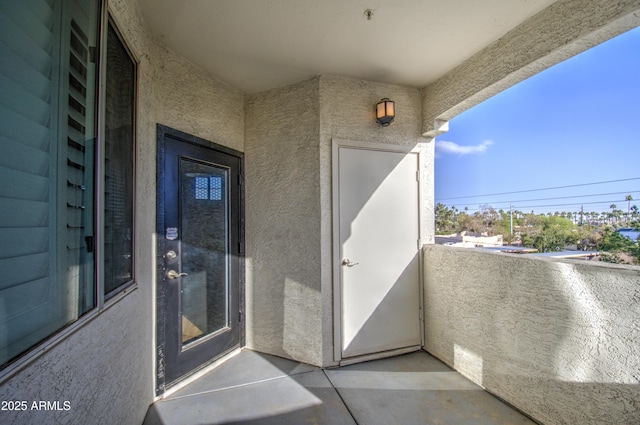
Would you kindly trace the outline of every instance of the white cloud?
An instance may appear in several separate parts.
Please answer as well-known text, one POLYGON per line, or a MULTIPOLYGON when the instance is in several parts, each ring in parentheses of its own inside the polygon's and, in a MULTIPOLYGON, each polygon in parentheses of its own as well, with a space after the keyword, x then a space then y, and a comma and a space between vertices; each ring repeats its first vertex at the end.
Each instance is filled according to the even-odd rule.
POLYGON ((463 155, 476 154, 480 154, 484 153, 493 142, 491 140, 487 140, 477 145, 463 146, 451 141, 436 140, 436 157, 445 154, 454 154, 463 155))

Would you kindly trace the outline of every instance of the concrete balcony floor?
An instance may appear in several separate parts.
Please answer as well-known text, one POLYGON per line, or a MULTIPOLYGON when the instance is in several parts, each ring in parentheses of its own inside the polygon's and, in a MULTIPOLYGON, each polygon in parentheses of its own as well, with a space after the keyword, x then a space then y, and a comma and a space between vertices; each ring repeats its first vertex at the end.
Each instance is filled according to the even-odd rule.
POLYGON ((248 350, 245 350, 192 383, 151 406, 143 425, 240 424, 348 424, 371 425, 407 424, 472 425, 536 424, 531 420, 502 402, 428 354, 421 351, 400 356, 332 369, 324 369, 248 350))

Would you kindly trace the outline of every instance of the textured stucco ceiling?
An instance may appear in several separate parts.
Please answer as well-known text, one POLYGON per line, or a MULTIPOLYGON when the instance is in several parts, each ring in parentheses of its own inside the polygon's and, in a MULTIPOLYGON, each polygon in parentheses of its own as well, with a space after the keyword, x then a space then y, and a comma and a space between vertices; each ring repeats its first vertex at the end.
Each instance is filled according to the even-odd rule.
POLYGON ((297 82, 322 74, 330 74, 373 81, 420 87, 432 82, 525 20, 551 4, 556 0, 266 0, 138 0, 145 20, 152 34, 158 41, 206 70, 221 80, 247 93, 260 91, 297 82), (367 9, 374 11, 370 20, 364 16, 367 9))

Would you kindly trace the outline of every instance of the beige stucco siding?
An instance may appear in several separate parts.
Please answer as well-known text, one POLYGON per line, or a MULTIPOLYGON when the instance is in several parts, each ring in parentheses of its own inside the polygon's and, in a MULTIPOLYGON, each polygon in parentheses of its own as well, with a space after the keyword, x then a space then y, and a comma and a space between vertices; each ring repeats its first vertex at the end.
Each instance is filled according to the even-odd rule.
POLYGON ((314 364, 321 364, 322 333, 321 328, 320 242, 320 206, 318 173, 319 165, 319 113, 318 78, 305 82, 248 96, 246 104, 246 259, 247 345, 257 350, 314 364))
POLYGON ((640 417, 640 354, 637 347, 640 342, 640 269, 578 260, 556 260, 525 255, 505 254, 433 245, 424 247, 425 281, 425 349, 477 383, 546 425, 567 424, 637 424, 640 417))
POLYGON ((331 142, 335 138, 410 146, 426 143, 423 174, 427 181, 423 195, 425 210, 425 233, 429 233, 432 207, 433 145, 420 135, 421 102, 419 89, 363 81, 330 76, 322 76, 305 82, 248 96, 246 106, 246 171, 247 277, 247 345, 252 348, 318 365, 334 365, 333 305, 332 210, 331 142), (375 104, 384 96, 396 101, 397 117, 391 126, 384 128, 376 124, 373 114, 375 104))

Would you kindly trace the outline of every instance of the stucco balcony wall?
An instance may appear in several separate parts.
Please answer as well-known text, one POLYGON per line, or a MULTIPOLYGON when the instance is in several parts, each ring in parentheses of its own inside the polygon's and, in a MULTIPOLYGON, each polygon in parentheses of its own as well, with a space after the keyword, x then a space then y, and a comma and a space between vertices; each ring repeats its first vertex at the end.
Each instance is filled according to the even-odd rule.
POLYGON ((425 349, 472 380, 544 424, 640 424, 640 268, 579 261, 563 261, 432 245, 424 247, 425 323, 425 349))

